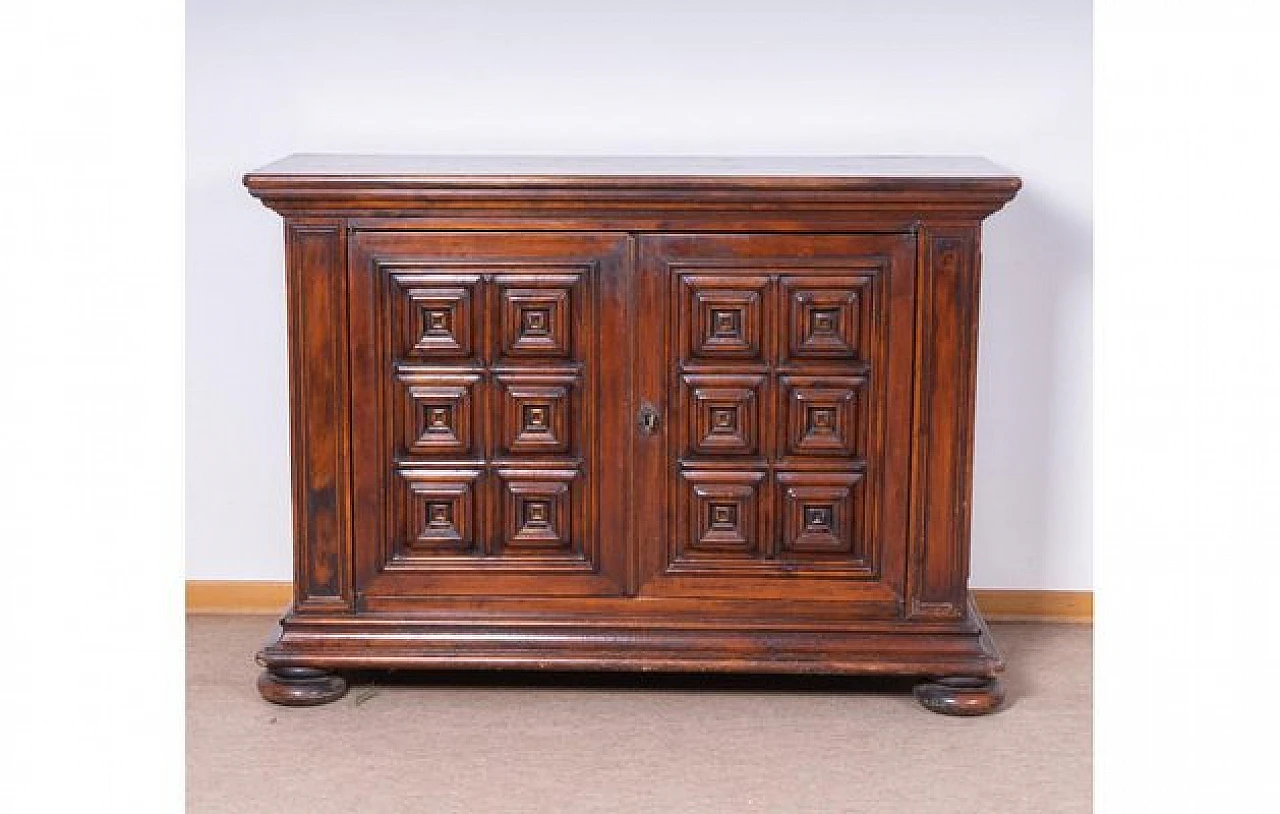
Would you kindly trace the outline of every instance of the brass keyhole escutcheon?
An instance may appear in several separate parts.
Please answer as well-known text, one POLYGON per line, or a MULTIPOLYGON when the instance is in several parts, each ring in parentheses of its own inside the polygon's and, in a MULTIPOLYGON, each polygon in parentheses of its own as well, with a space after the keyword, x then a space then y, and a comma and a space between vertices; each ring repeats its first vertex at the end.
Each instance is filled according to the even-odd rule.
POLYGON ((638 415, 638 425, 642 433, 651 434, 657 431, 659 424, 659 415, 657 410, 651 404, 645 403, 640 408, 638 415))

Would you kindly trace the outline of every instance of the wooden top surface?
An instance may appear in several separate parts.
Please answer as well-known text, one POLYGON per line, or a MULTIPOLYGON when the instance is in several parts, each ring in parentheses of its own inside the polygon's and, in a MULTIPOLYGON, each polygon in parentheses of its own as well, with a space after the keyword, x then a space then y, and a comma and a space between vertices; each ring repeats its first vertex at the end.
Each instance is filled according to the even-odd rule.
MULTIPOLYGON (((671 228, 715 225, 704 217, 744 214, 756 226, 791 212, 818 213, 846 229, 856 216, 890 216, 895 224, 933 217, 961 220, 985 218, 1017 194, 1021 179, 985 159, 958 157, 688 157, 361 155, 294 154, 246 175, 243 181, 251 193, 280 214, 390 217, 423 214, 443 216, 460 211, 521 219, 569 214, 581 218, 573 224, 598 227, 605 215, 616 228, 671 228)), ((811 214, 803 221, 810 229, 820 227, 811 214)))
POLYGON ((704 156, 489 156, 293 154, 249 173, 246 179, 300 178, 438 180, 445 181, 511 179, 529 180, 634 179, 726 180, 741 179, 887 179, 1017 181, 1012 173, 981 157, 849 156, 724 157, 704 156))

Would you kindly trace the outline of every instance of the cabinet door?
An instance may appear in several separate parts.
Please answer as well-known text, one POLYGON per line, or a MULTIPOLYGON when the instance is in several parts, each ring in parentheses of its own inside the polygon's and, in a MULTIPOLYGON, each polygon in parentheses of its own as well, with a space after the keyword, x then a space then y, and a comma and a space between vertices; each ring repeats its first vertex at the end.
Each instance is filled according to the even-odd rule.
POLYGON ((634 393, 658 413, 657 429, 638 438, 636 461, 639 594, 653 597, 739 598, 857 602, 859 613, 890 616, 901 613, 907 548, 915 241, 910 235, 688 235, 643 236, 639 242, 638 311, 654 317, 640 324, 634 393))
POLYGON ((630 339, 625 324, 632 240, 623 234, 586 234, 358 232, 351 237, 349 260, 355 560, 360 599, 457 595, 608 595, 622 592, 625 579, 626 446, 631 428, 626 366, 630 339))

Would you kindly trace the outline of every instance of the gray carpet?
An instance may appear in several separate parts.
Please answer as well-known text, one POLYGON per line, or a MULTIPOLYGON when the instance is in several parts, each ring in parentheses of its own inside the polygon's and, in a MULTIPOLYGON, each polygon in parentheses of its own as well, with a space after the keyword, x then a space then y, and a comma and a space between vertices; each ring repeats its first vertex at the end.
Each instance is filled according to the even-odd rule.
POLYGON ((270 630, 271 618, 194 616, 187 620, 187 790, 189 812, 339 813, 430 812, 906 812, 924 814, 1088 812, 1091 793, 1091 628, 1084 626, 1012 624, 992 626, 1006 659, 1009 701, 1004 712, 984 718, 958 719, 926 713, 899 682, 633 676, 427 676, 416 684, 394 683, 382 675, 355 685, 344 699, 323 707, 296 709, 268 705, 257 696, 252 655, 270 630))

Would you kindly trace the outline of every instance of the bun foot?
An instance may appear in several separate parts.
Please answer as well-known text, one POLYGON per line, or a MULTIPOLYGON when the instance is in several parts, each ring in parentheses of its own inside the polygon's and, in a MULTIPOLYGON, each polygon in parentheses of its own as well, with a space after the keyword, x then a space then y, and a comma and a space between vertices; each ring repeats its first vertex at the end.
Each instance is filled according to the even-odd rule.
POLYGON ((915 686, 914 695, 925 708, 935 713, 962 716, 973 716, 989 714, 997 710, 1005 699, 1003 684, 997 678, 965 677, 944 677, 930 679, 915 686))
POLYGON ((269 702, 289 706, 309 706, 332 702, 342 697, 347 692, 347 683, 342 677, 331 672, 319 669, 302 667, 278 667, 263 671, 258 680, 257 687, 262 697, 269 702))

